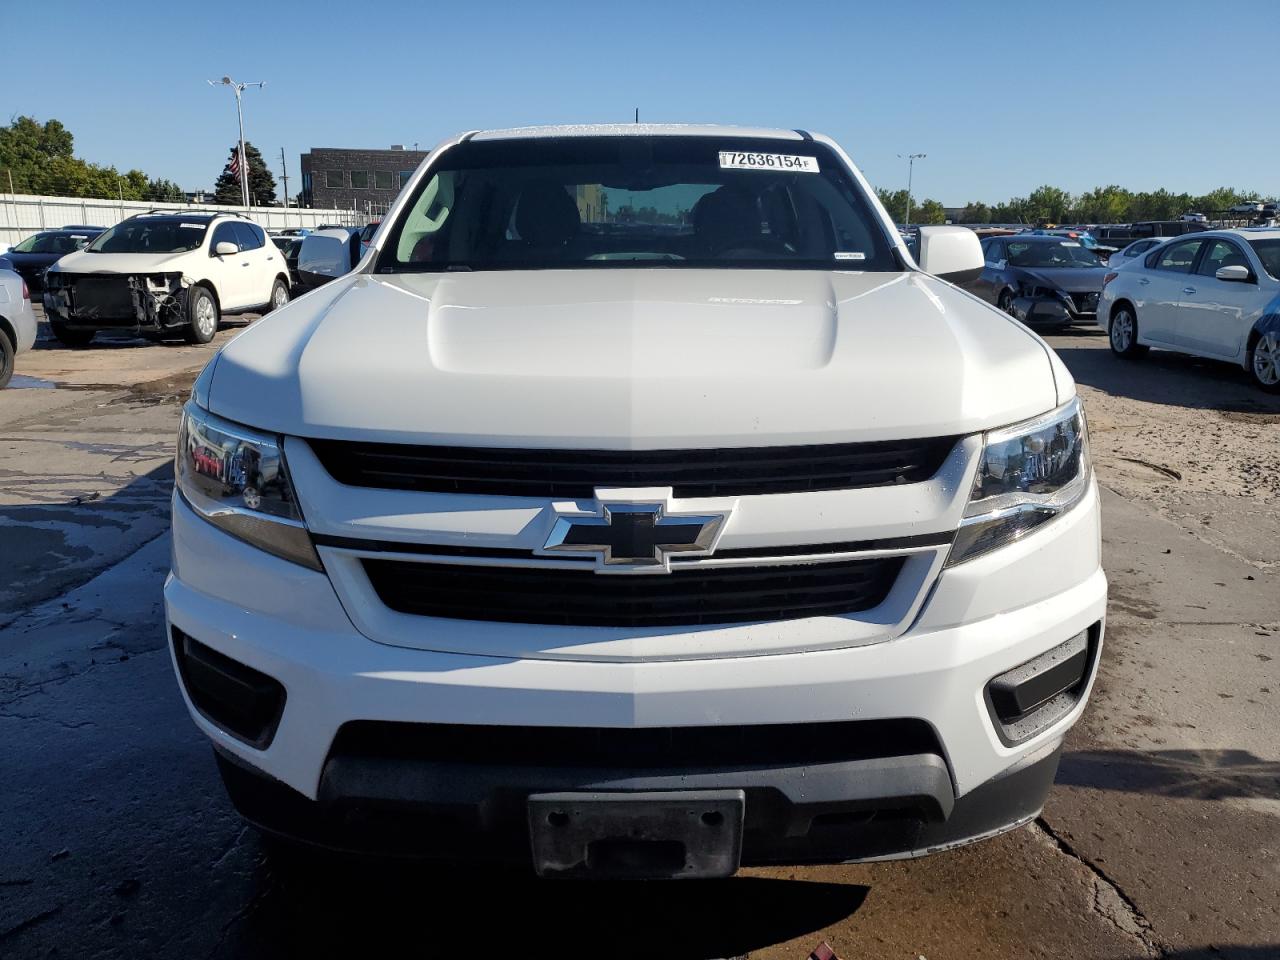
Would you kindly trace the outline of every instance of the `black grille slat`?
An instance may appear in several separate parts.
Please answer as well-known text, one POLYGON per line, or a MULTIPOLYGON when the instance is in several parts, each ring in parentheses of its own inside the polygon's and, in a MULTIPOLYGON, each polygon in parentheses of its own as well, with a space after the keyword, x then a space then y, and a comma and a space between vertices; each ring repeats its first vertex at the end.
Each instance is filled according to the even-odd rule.
POLYGON ((850 444, 698 450, 654 450, 632 451, 446 447, 322 440, 309 441, 321 463, 336 480, 347 485, 424 492, 469 493, 513 496, 589 498, 597 487, 673 486, 676 496, 746 495, 858 488, 924 481, 935 474, 959 438, 948 437, 850 444))
POLYGON ((798 765, 925 753, 943 754, 931 727, 925 721, 905 718, 793 724, 650 728, 519 727, 515 726, 425 724, 378 721, 352 721, 340 727, 330 755, 405 759, 432 762, 456 762, 520 767, 612 767, 622 763, 632 769, 686 767, 709 769, 730 766, 798 765))
POLYGON ((453 619, 574 626, 668 626, 755 622, 857 613, 878 606, 888 594, 905 560, 901 555, 821 563, 680 570, 667 574, 610 575, 580 570, 452 564, 366 558, 362 564, 376 593, 389 608, 404 613, 453 619))

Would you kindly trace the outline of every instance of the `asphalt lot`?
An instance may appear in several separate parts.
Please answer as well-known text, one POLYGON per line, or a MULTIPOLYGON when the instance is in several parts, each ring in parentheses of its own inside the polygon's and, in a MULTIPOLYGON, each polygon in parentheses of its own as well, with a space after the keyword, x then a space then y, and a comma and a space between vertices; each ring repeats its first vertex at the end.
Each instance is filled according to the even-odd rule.
POLYGON ((985 844, 908 863, 746 871, 735 880, 701 884, 541 884, 506 874, 275 857, 235 816, 224 797, 208 747, 184 714, 164 646, 159 588, 168 564, 166 522, 177 411, 210 348, 115 340, 78 352, 47 343, 19 360, 14 386, 0 393, 0 884, 0 957, 255 957, 359 955, 513 955, 802 958, 825 939, 840 958, 1280 958, 1280 510, 1280 398, 1264 396, 1231 367, 1156 352, 1137 366, 1113 359, 1100 335, 1078 331, 1051 339, 1082 386, 1104 503, 1104 545, 1112 599, 1100 682, 1085 718, 1069 738, 1057 788, 1039 822, 985 844))

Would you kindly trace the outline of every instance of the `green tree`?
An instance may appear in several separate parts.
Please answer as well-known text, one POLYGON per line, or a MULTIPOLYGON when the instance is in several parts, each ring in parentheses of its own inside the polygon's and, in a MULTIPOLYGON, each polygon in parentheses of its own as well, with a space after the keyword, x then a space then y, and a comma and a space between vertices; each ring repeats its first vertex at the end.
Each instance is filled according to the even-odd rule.
POLYGON ((1194 211, 1209 214, 1227 210, 1233 205, 1259 197, 1256 192, 1243 192, 1227 187, 1219 187, 1199 197, 1194 198, 1193 205, 1194 211))
POLYGON ((1032 192, 1027 199, 1027 219, 1031 221, 1043 221, 1058 223, 1068 220, 1072 204, 1071 195, 1062 189, 1048 185, 1043 185, 1032 192))
POLYGON ((966 224, 983 224, 992 222, 992 210, 984 203, 970 201, 963 209, 958 222, 966 224))
POLYGON ((1077 197, 1075 207, 1070 219, 1087 223, 1110 223, 1123 222, 1127 219, 1133 198, 1131 192, 1117 185, 1099 186, 1077 197))
POLYGON ((73 138, 69 131, 56 119, 42 124, 30 116, 19 116, 6 127, 0 127, 0 167, 5 170, 4 187, 8 188, 8 178, 12 177, 15 192, 36 192, 43 181, 43 167, 57 160, 68 160, 72 158, 73 138))
POLYGON ((910 222, 914 225, 944 224, 946 220, 945 215, 945 210, 941 202, 931 199, 924 199, 917 203, 913 202, 910 222))
POLYGON ((186 199, 184 191, 174 182, 166 179, 153 179, 148 181, 146 199, 153 201, 168 202, 182 202, 186 199))
POLYGON ((1015 197, 1007 201, 994 205, 991 210, 991 223, 1027 223, 1029 219, 1029 204, 1027 199, 1015 197))
POLYGON ((122 174, 114 168, 90 163, 73 155, 74 141, 71 133, 59 120, 50 120, 42 124, 33 118, 21 115, 0 129, 0 185, 7 191, 11 175, 15 192, 72 197, 92 197, 136 199, 149 199, 150 182, 143 172, 135 169, 122 174))
MULTIPOLYGON (((273 204, 276 199, 276 183, 259 150, 250 142, 245 141, 245 150, 249 171, 249 191, 252 204, 262 206, 273 204)), ((242 201, 241 183, 239 177, 231 172, 230 162, 235 148, 234 143, 227 151, 228 160, 215 184, 215 202, 222 204, 240 205, 242 201)))
POLYGON ((907 201, 907 190, 890 191, 883 189, 876 189, 877 196, 892 220, 896 223, 903 223, 906 215, 907 201))

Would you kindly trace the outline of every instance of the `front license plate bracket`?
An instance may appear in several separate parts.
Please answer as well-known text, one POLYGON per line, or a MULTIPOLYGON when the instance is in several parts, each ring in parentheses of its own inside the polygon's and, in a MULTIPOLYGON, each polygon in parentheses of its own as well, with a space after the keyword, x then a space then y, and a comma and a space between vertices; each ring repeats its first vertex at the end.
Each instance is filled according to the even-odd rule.
POLYGON ((575 792, 530 795, 527 805, 532 854, 535 871, 542 877, 610 877, 634 879, 728 877, 736 871, 740 863, 745 799, 743 790, 708 790, 617 793, 575 792))

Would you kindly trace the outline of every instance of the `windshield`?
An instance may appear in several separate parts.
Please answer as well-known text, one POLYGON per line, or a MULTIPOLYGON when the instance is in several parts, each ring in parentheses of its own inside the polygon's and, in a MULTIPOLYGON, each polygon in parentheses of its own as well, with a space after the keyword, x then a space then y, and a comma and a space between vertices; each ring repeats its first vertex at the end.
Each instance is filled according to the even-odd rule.
POLYGON ((20 253, 53 254, 63 254, 75 251, 89 239, 88 235, 73 236, 68 234, 50 233, 40 233, 27 238, 12 248, 13 252, 20 253))
POLYGON ((149 254, 186 252, 201 247, 207 228, 207 223, 174 217, 148 218, 126 220, 103 233, 86 249, 94 253, 130 253, 149 254))
POLYGON ((1273 278, 1280 279, 1280 238, 1250 240, 1249 243, 1261 261, 1267 273, 1273 278))
POLYGON ((1011 241, 1007 242, 1008 260, 1010 265, 1022 267, 1041 268, 1070 268, 1095 267, 1101 265, 1098 257, 1075 240, 1067 240, 1044 242, 1011 241))
POLYGON ((419 186, 385 240, 375 268, 379 272, 499 269, 653 267, 782 268, 887 271, 901 269, 867 199, 832 150, 814 141, 757 140, 669 136, 613 136, 466 142, 445 151, 419 186))

